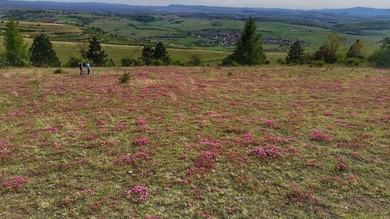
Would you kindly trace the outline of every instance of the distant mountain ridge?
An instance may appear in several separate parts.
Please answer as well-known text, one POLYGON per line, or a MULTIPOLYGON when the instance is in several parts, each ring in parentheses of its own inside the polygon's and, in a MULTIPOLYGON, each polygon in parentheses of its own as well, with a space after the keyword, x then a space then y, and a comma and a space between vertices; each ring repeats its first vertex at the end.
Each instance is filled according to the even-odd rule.
POLYGON ((240 7, 224 7, 214 6, 192 5, 182 5, 174 4, 167 6, 140 6, 112 3, 84 2, 60 2, 26 1, 4 0, 0 0, 1 9, 30 9, 53 10, 63 10, 80 11, 93 12, 116 13, 157 11, 164 12, 177 12, 200 13, 212 13, 235 14, 249 14, 253 13, 257 14, 263 12, 268 12, 292 14, 301 13, 321 13, 332 14, 340 16, 367 17, 390 17, 390 9, 377 9, 373 8, 359 7, 340 9, 301 10, 274 8, 240 7))

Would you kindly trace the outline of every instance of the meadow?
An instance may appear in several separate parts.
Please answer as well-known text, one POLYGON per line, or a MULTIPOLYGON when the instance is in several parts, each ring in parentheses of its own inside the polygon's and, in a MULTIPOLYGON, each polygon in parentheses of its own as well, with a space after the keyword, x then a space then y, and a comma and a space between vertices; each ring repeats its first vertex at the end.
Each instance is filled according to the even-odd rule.
POLYGON ((202 67, 168 67, 94 68, 95 76, 78 76, 77 69, 65 69, 63 74, 52 74, 53 68, 16 68, 0 69, 0 218, 388 218, 390 214, 390 164, 390 107, 390 71, 370 68, 248 67, 226 68, 202 67), (123 73, 130 73, 130 82, 123 84, 118 82, 123 73))

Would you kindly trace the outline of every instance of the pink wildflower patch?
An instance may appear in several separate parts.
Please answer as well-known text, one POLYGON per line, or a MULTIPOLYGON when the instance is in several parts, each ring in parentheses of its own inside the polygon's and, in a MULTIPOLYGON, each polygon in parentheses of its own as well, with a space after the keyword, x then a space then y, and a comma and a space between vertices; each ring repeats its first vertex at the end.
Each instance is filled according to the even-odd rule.
POLYGON ((205 174, 210 171, 209 170, 209 169, 202 167, 195 167, 197 168, 193 168, 186 171, 186 176, 192 177, 193 176, 198 174, 203 175, 201 174, 205 174))
POLYGON ((208 219, 215 218, 217 217, 213 216, 213 214, 207 210, 203 210, 199 215, 200 218, 204 218, 208 219))
POLYGON ((340 178, 336 177, 329 176, 327 177, 321 178, 320 181, 322 182, 329 183, 331 182, 344 183, 344 180, 340 178))
POLYGON ((138 185, 127 191, 124 193, 129 196, 131 196, 132 201, 137 202, 141 202, 146 200, 150 198, 149 188, 142 186, 138 186, 138 185))
POLYGON ((146 119, 145 119, 139 118, 141 119, 136 119, 135 124, 138 125, 144 125, 148 123, 146 119))
POLYGON ((297 189, 287 194, 287 198, 292 201, 296 202, 299 204, 305 203, 320 204, 320 201, 316 198, 313 196, 314 192, 310 190, 301 190, 297 189))
POLYGON ((194 165, 199 168, 211 169, 215 167, 214 160, 218 155, 217 153, 208 151, 204 151, 204 152, 197 156, 194 160, 194 165))
POLYGON ((252 145, 256 143, 255 139, 253 135, 249 133, 245 133, 247 134, 243 134, 239 137, 233 139, 234 143, 237 144, 252 145))
POLYGON ((354 185, 357 185, 359 180, 359 177, 358 176, 350 175, 352 176, 348 176, 347 179, 349 182, 350 183, 354 185))
POLYGON ((2 183, 2 187, 3 185, 7 191, 8 190, 18 189, 22 188, 25 183, 29 182, 29 178, 27 177, 14 177, 9 180, 2 183))
POLYGON ((116 130, 121 131, 119 130, 124 130, 124 129, 128 128, 128 123, 125 121, 120 122, 116 127, 116 130))
POLYGON ((251 151, 249 155, 257 157, 263 160, 265 160, 269 158, 283 159, 285 157, 279 152, 283 150, 279 147, 274 145, 269 144, 263 147, 260 146, 255 148, 251 151))
POLYGON ((135 139, 132 141, 132 144, 136 146, 145 145, 150 143, 150 140, 146 139, 148 138, 143 137, 139 137, 135 139))
POLYGON ((323 133, 319 130, 314 130, 310 135, 309 133, 309 138, 312 140, 319 142, 323 141, 328 143, 332 141, 332 139, 327 135, 323 133))
POLYGON ((265 125, 270 126, 275 126, 276 124, 277 123, 273 120, 265 120, 264 123, 265 125))
POLYGON ((76 196, 86 196, 91 195, 95 192, 92 190, 81 190, 76 192, 76 196))
POLYGON ((320 169, 323 169, 323 165, 319 163, 318 162, 318 161, 310 159, 308 159, 306 163, 307 163, 308 166, 311 166, 316 167, 320 169))
POLYGON ((232 163, 233 166, 241 166, 247 162, 248 157, 245 155, 235 151, 229 151, 227 154, 227 160, 232 163))
POLYGON ((294 138, 289 138, 277 137, 271 134, 267 134, 269 135, 264 136, 264 141, 271 143, 287 143, 292 142, 297 140, 294 138))
POLYGON ((90 141, 95 140, 99 137, 95 135, 87 135, 86 137, 85 135, 85 140, 90 141))
POLYGON ((55 133, 59 131, 59 130, 58 126, 56 126, 46 129, 50 132, 48 133, 55 133))
POLYGON ((139 161, 143 163, 147 163, 147 160, 150 160, 150 155, 146 153, 142 152, 137 152, 137 153, 129 155, 127 155, 123 157, 115 159, 114 163, 115 162, 117 164, 123 163, 128 164, 136 164, 138 160, 139 161))
POLYGON ((336 169, 340 171, 344 171, 349 169, 348 165, 347 165, 343 162, 343 158, 342 157, 338 157, 340 158, 337 158, 338 163, 336 165, 336 169))
POLYGON ((300 153, 298 149, 294 147, 287 147, 289 148, 285 148, 284 151, 284 152, 288 153, 299 154, 300 153))

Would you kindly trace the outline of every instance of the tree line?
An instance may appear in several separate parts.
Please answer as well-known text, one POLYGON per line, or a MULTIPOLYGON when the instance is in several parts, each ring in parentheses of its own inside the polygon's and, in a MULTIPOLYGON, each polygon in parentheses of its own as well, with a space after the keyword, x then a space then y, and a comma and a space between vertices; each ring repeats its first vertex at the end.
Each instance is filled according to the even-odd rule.
MULTIPOLYGON (((343 39, 336 32, 332 32, 328 37, 324 44, 313 53, 306 53, 299 40, 289 47, 285 60, 279 59, 278 63, 288 65, 307 64, 321 66, 325 64, 342 64, 350 66, 357 66, 364 62, 369 63, 377 67, 390 67, 390 38, 388 37, 383 39, 381 47, 369 56, 367 47, 361 40, 357 40, 346 52, 342 45, 343 39)), ((24 42, 23 37, 14 19, 10 17, 6 25, 5 38, 4 40, 5 52, 0 55, 0 66, 13 66, 20 67, 31 66, 36 66, 40 67, 45 66, 59 67, 61 64, 55 52, 48 36, 41 34, 35 37, 30 48, 24 42)), ((221 66, 247 66, 269 64, 263 49, 261 41, 261 35, 257 31, 257 27, 254 19, 249 17, 241 33, 238 41, 236 42, 234 51, 221 61, 221 66)), ((80 43, 74 48, 80 55, 80 57, 72 57, 64 66, 76 67, 80 61, 84 62, 88 60, 95 66, 116 66, 112 59, 107 59, 107 55, 101 46, 96 36, 93 36, 88 43, 80 43)), ((155 47, 148 45, 143 48, 141 56, 137 59, 126 57, 121 59, 121 66, 160 65, 171 65, 171 59, 163 43, 159 41, 155 47)), ((187 65, 200 65, 201 61, 200 57, 193 56, 187 65)))
MULTIPOLYGON (((343 38, 338 35, 337 32, 332 32, 328 37, 323 45, 312 54, 305 52, 299 40, 295 41, 293 45, 291 45, 288 51, 285 60, 280 59, 277 61, 281 64, 297 65, 298 64, 311 64, 321 66, 325 64, 341 64, 351 66, 357 66, 365 62, 371 63, 377 67, 383 67, 390 68, 390 38, 388 37, 383 39, 382 46, 371 55, 368 54, 368 49, 362 40, 356 40, 352 46, 345 52, 342 47, 343 38)), ((231 54, 223 60, 222 65, 254 65, 269 64, 262 49, 261 42, 261 35, 256 32, 257 27, 254 19, 250 17, 243 28, 239 41, 236 43, 236 47, 232 54, 231 54)))

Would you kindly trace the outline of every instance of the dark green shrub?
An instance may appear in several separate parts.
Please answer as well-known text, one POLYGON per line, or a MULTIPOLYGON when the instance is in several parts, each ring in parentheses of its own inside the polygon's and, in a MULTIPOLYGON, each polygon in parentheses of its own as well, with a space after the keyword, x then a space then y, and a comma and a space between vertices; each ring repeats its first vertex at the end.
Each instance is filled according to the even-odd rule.
POLYGON ((128 83, 130 81, 131 77, 130 78, 130 73, 125 73, 127 72, 123 73, 123 74, 119 79, 119 83, 128 83))
POLYGON ((201 63, 201 57, 198 55, 191 55, 190 60, 190 61, 186 63, 190 66, 199 66, 201 63))
POLYGON ((134 66, 140 66, 142 65, 142 61, 138 59, 135 59, 127 57, 126 58, 122 58, 121 61, 121 66, 125 67, 134 66))
POLYGON ((59 68, 55 70, 54 73, 55 74, 60 74, 64 73, 64 70, 60 68, 59 68))
POLYGON ((80 58, 72 56, 65 65, 67 67, 78 67, 80 61, 82 61, 84 64, 84 60, 81 59, 83 58, 80 58))

